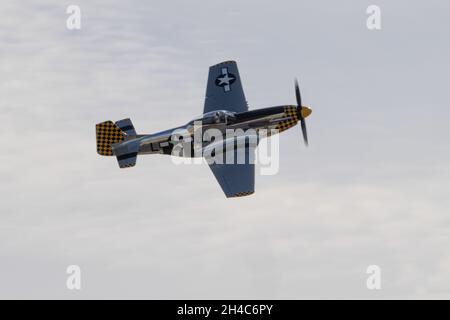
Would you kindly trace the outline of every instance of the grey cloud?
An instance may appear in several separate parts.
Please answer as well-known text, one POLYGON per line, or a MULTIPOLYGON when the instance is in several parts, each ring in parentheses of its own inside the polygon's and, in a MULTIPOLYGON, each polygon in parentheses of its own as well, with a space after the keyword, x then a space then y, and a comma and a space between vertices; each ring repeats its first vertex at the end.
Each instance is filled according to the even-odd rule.
POLYGON ((365 9, 370 3, 355 1, 281 2, 229 0, 227 4, 217 1, 125 2, 79 1, 83 17, 81 31, 68 31, 65 27, 65 5, 59 1, 4 2, 0 6, 0 108, 3 120, 0 132, 0 191, 3 197, 0 218, 0 298, 415 298, 449 298, 449 273, 448 164, 448 110, 447 83, 449 46, 446 40, 448 2, 423 3, 377 1, 382 8, 383 30, 372 33, 365 28, 365 9), (257 176, 257 194, 247 198, 226 200, 206 166, 175 166, 166 156, 140 157, 136 168, 119 171, 114 158, 101 158, 95 154, 94 123, 131 117, 139 132, 153 132, 184 123, 202 111, 208 65, 230 58, 238 60, 246 95, 252 108, 294 102, 293 77, 300 76, 305 102, 314 109, 308 122, 311 144, 307 150, 302 145, 297 127, 281 135, 281 170, 276 176, 257 176), (366 290, 366 267, 372 263, 382 266, 383 290, 376 292, 366 290), (65 289, 66 267, 70 264, 81 265, 83 288, 79 293, 65 289))

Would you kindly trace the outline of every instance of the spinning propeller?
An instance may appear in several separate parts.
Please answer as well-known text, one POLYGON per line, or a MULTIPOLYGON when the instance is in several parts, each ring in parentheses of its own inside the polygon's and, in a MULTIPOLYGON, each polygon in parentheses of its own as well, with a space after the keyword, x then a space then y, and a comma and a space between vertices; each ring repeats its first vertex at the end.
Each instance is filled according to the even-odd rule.
POLYGON ((295 79, 295 91, 297 103, 297 116, 300 121, 301 125, 301 128, 305 145, 308 146, 308 141, 306 125, 305 118, 311 114, 312 110, 306 106, 302 106, 301 96, 299 86, 297 79, 295 79))

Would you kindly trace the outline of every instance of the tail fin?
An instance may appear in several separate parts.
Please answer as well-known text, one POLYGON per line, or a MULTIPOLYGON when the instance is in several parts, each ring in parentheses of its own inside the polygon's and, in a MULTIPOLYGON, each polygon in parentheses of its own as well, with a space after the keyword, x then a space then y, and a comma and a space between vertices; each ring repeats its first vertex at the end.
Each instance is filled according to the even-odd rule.
POLYGON ((106 156, 113 156, 112 144, 114 144, 123 141, 125 138, 125 133, 115 124, 111 121, 105 121, 96 125, 96 134, 97 150, 98 154, 106 156))

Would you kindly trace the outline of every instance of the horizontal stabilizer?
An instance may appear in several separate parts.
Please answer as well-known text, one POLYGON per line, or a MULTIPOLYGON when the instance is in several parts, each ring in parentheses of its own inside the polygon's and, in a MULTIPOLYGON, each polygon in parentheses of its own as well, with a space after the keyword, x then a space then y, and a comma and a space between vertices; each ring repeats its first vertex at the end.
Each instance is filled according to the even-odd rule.
POLYGON ((139 140, 129 140, 113 146, 113 151, 117 158, 118 162, 120 168, 126 168, 135 166, 139 149, 139 140))
POLYGON ((124 154, 126 155, 117 156, 118 163, 120 168, 124 168, 131 167, 135 166, 137 158, 137 152, 133 152, 135 153, 124 154))
POLYGON ((129 136, 136 136, 136 134, 137 134, 133 125, 130 119, 128 118, 124 119, 123 119, 116 122, 115 123, 123 132, 129 136))

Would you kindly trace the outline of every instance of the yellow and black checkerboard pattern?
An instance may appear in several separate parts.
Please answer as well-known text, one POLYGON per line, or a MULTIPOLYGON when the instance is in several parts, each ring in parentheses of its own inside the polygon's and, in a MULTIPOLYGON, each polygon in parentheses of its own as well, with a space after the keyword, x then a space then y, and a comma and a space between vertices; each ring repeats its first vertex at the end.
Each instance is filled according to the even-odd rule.
POLYGON ((113 152, 111 146, 113 144, 124 140, 124 135, 122 131, 111 121, 108 121, 96 124, 96 132, 97 150, 98 154, 106 156, 112 156, 113 152))
POLYGON ((296 125, 298 121, 296 106, 285 106, 284 109, 284 117, 289 117, 290 119, 281 122, 280 121, 276 127, 279 131, 280 132, 284 131, 296 125))
POLYGON ((254 191, 250 191, 246 192, 239 192, 233 195, 232 197, 241 197, 250 195, 254 193, 254 191))

